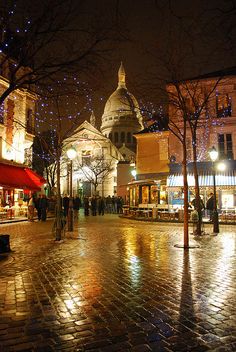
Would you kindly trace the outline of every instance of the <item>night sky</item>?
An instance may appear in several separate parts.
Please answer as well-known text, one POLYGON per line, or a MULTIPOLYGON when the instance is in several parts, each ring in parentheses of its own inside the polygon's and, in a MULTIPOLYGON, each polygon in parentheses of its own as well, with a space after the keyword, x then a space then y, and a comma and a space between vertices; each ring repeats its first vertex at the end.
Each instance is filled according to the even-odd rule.
MULTIPOLYGON (((127 76, 127 86, 130 92, 134 94, 138 100, 146 101, 150 99, 159 103, 159 92, 155 89, 161 83, 157 78, 167 81, 171 78, 172 71, 178 71, 178 78, 192 77, 204 73, 216 71, 226 67, 235 66, 235 44, 236 13, 233 1, 205 1, 199 0, 190 2, 183 0, 171 1, 137 0, 119 0, 95 1, 91 0, 86 3, 92 8, 96 3, 98 7, 104 9, 103 18, 109 17, 112 13, 117 12, 120 23, 127 35, 128 40, 117 44, 110 59, 104 63, 103 78, 100 82, 101 86, 95 96, 107 99, 117 86, 117 72, 120 62, 123 61, 127 76)), ((95 114, 100 114, 104 105, 95 102, 95 114)))
MULTIPOLYGON (((88 76, 79 74, 78 79, 86 81, 91 89, 91 99, 90 110, 93 109, 98 120, 102 115, 105 103, 109 96, 117 88, 117 74, 121 60, 125 68, 127 88, 142 104, 146 105, 151 102, 157 107, 162 100, 160 88, 164 87, 165 83, 175 79, 195 77, 201 74, 219 70, 228 67, 234 66, 236 61, 235 41, 236 33, 236 1, 222 0, 197 0, 193 1, 181 0, 81 0, 66 0, 65 7, 70 1, 73 8, 73 19, 70 23, 72 27, 81 26, 86 29, 97 28, 102 29, 112 27, 109 43, 105 42, 103 57, 97 62, 97 71, 95 70, 88 76)), ((30 9, 37 16, 39 8, 44 6, 47 1, 25 0, 17 0, 17 7, 20 2, 24 12, 30 9)), ((63 34, 53 49, 57 49, 62 55, 70 53, 72 46, 67 47, 68 41, 63 34)), ((80 35, 73 37, 75 47, 85 39, 80 35)), ((85 111, 81 119, 89 119, 89 113, 85 111)), ((63 10, 57 16, 64 16, 63 10)), ((6 0, 9 5, 11 2, 6 0)), ((53 0, 57 4, 57 0, 53 0)))

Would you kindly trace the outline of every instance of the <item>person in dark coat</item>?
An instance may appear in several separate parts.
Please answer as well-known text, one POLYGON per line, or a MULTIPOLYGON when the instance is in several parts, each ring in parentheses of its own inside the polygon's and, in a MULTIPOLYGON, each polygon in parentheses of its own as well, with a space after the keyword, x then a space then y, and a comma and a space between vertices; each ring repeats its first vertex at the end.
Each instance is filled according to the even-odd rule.
POLYGON ((66 194, 63 198, 63 202, 62 203, 64 211, 64 216, 66 217, 68 216, 69 204, 69 200, 70 200, 68 196, 66 194))
POLYGON ((100 215, 104 215, 105 207, 105 201, 103 197, 99 197, 98 200, 98 214, 100 215))
POLYGON ((95 196, 93 196, 91 200, 91 211, 93 216, 96 216, 97 214, 97 200, 95 196))
POLYGON ((79 210, 81 206, 81 201, 79 196, 76 196, 73 202, 74 218, 77 219, 79 214, 79 210))
POLYGON ((214 197, 213 193, 210 193, 209 197, 206 203, 206 207, 209 217, 210 217, 210 221, 214 220, 213 219, 212 214, 213 216, 214 204, 214 197))
MULTIPOLYGON (((200 208, 199 212, 198 216, 199 214, 199 219, 202 220, 202 219, 203 213, 202 215, 204 208, 205 210, 205 206, 203 202, 202 198, 200 198, 200 208)), ((197 210, 197 203, 195 198, 194 198, 191 203, 195 210, 197 210)))
POLYGON ((47 199, 45 194, 42 194, 42 196, 39 203, 39 208, 41 208, 41 219, 42 221, 46 221, 47 214, 48 204, 48 199, 47 199))
POLYGON ((84 197, 84 214, 85 216, 89 216, 89 201, 88 197, 84 197))
POLYGON ((41 209, 40 205, 41 199, 41 194, 39 194, 37 198, 35 200, 35 207, 37 211, 38 221, 42 220, 41 219, 41 209))
POLYGON ((124 202, 122 197, 120 196, 118 196, 117 201, 117 212, 118 214, 122 214, 122 209, 124 202))

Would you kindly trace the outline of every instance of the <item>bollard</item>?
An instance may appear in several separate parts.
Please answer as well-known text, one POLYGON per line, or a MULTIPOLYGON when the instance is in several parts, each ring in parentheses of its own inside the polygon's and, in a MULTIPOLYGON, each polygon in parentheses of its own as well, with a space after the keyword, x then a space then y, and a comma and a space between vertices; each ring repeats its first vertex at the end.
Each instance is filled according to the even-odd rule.
POLYGON ((10 246, 10 235, 6 234, 1 234, 0 237, 0 253, 4 253, 9 252, 11 251, 10 246))

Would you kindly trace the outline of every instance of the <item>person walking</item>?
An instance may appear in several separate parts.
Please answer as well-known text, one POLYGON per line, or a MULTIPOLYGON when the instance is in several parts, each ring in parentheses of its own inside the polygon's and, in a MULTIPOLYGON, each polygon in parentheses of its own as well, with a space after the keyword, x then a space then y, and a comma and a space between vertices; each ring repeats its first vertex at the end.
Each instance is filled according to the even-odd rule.
POLYGON ((48 199, 47 199, 45 194, 43 194, 40 200, 39 206, 41 209, 41 219, 42 221, 46 221, 47 214, 48 204, 48 199))
POLYGON ((69 204, 70 199, 69 198, 66 194, 63 198, 63 202, 62 203, 64 211, 64 216, 66 217, 68 216, 69 204))
POLYGON ((110 195, 108 195, 108 197, 106 199, 106 208, 107 212, 111 214, 112 212, 112 199, 110 195))
POLYGON ((117 201, 117 212, 118 214, 122 214, 122 209, 124 202, 122 197, 120 196, 118 196, 117 201))
POLYGON ((41 199, 41 194, 39 194, 37 198, 35 200, 35 207, 37 211, 38 222, 39 221, 41 220, 41 209, 40 205, 41 199))
POLYGON ((93 216, 96 216, 97 214, 97 200, 95 195, 94 195, 91 200, 91 211, 93 216))
POLYGON ((213 222, 213 218, 214 202, 214 197, 213 193, 210 193, 209 197, 206 203, 206 208, 211 222, 212 220, 213 222))
POLYGON ((79 196, 76 196, 73 202, 74 217, 76 221, 78 219, 79 211, 79 210, 81 206, 81 201, 79 196))
POLYGON ((28 220, 32 222, 34 221, 34 216, 35 202, 35 198, 32 196, 31 196, 28 203, 28 220))
POLYGON ((88 197, 84 197, 84 214, 85 216, 89 216, 89 201, 88 197))
POLYGON ((100 215, 104 215, 105 207, 105 202, 103 197, 99 197, 98 200, 98 214, 100 215))

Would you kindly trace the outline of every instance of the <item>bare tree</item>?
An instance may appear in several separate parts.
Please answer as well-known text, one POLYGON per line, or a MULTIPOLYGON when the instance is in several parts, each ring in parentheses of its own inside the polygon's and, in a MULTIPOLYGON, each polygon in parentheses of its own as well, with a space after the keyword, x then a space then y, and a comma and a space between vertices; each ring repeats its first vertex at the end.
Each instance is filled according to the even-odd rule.
POLYGON ((54 189, 56 185, 56 167, 53 150, 57 149, 57 140, 56 135, 53 130, 46 130, 48 131, 43 131, 35 137, 33 145, 33 149, 32 168, 40 174, 45 176, 47 183, 49 186, 49 191, 50 195, 52 194, 54 189))
POLYGON ((99 185, 103 184, 106 179, 113 170, 114 169, 113 164, 113 160, 111 159, 106 159, 104 155, 99 155, 92 157, 85 163, 78 163, 78 165, 87 181, 89 181, 93 186, 94 194, 96 194, 97 189, 98 185, 99 185))
MULTIPOLYGON (((199 142, 198 135, 199 130, 212 123, 215 111, 209 111, 209 106, 212 100, 215 96, 216 89, 224 74, 211 80, 211 83, 207 83, 201 79, 206 72, 211 72, 211 67, 215 67, 217 57, 218 63, 222 63, 221 69, 223 69, 225 63, 220 60, 222 52, 220 54, 220 39, 215 37, 215 41, 206 41, 205 31, 207 27, 206 20, 209 21, 208 3, 202 8, 197 8, 195 12, 191 13, 182 8, 175 2, 171 0, 167 2, 162 2, 156 1, 157 5, 164 5, 158 7, 158 11, 161 12, 163 20, 157 26, 157 34, 152 36, 156 39, 156 43, 152 45, 148 51, 150 62, 154 62, 145 72, 145 78, 141 87, 152 102, 150 111, 148 106, 144 107, 150 112, 149 116, 153 115, 152 110, 157 111, 160 104, 160 102, 169 109, 169 131, 178 139, 181 144, 182 167, 184 186, 184 247, 188 247, 188 195, 187 166, 189 162, 193 160, 193 165, 195 180, 195 187, 196 207, 200 215, 200 199, 197 166, 199 159, 198 153, 201 147, 199 142), (190 160, 188 141, 190 139, 192 151, 192 160, 190 160)), ((235 6, 232 6, 227 8, 234 17, 235 6)), ((197 234, 201 233, 201 222, 199 221, 197 228, 197 234)), ((211 19, 215 15, 211 12, 211 19)), ((219 13, 222 11, 215 11, 219 13)))
POLYGON ((56 0, 39 2, 33 0, 25 5, 24 1, 13 2, 7 1, 2 1, 0 7, 0 72, 7 79, 5 88, 0 93, 0 105, 13 92, 17 89, 26 89, 35 90, 40 85, 57 83, 58 78, 73 73, 79 74, 81 80, 86 76, 94 76, 95 71, 104 58, 110 53, 116 40, 121 38, 114 13, 105 20, 96 12, 87 10, 83 6, 84 2, 80 0, 76 1, 69 0, 61 1, 56 0))

